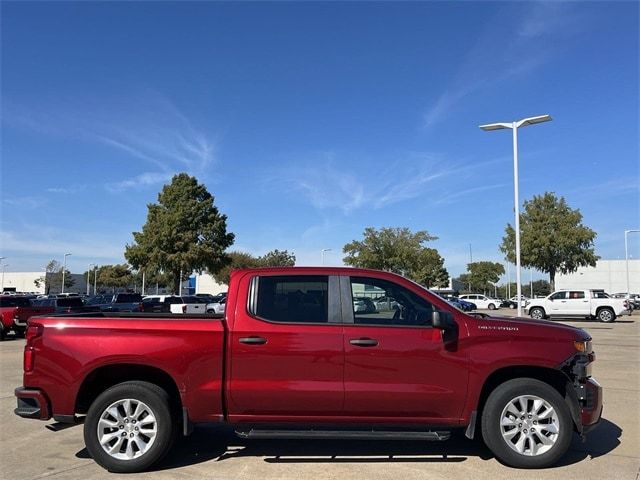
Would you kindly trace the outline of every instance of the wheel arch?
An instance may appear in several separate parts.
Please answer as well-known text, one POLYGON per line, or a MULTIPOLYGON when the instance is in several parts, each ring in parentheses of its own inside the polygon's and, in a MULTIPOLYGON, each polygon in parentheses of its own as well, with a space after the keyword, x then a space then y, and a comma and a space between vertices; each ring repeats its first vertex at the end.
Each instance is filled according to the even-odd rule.
POLYGON ((182 407, 181 395, 174 379, 165 371, 156 367, 145 365, 125 363, 119 363, 99 367, 90 372, 83 381, 78 391, 75 404, 75 413, 85 414, 95 399, 107 389, 117 384, 128 381, 142 381, 154 384, 165 390, 169 396, 172 408, 179 412, 182 407))
MULTIPOLYGON (((520 365, 514 365, 501 368, 494 371, 484 381, 478 401, 476 409, 476 422, 480 422, 481 420, 484 407, 489 396, 497 387, 507 381, 519 378, 533 378, 548 384, 559 392, 559 393, 565 400, 569 408, 574 423, 574 427, 579 433, 582 429, 580 417, 580 410, 577 397, 573 388, 571 388, 571 379, 561 370, 547 367, 520 365)), ((474 425, 474 430, 477 425, 474 425)))

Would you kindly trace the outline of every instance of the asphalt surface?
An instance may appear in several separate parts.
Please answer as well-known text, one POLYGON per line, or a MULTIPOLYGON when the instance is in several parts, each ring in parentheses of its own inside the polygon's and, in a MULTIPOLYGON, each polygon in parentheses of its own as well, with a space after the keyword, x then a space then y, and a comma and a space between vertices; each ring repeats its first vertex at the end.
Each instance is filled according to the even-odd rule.
MULTIPOLYGON (((597 359, 593 368, 593 375, 604 387, 604 418, 583 444, 576 435, 568 453, 558 466, 544 470, 518 470, 501 465, 480 442, 467 440, 461 434, 444 443, 412 441, 290 441, 240 440, 224 428, 198 427, 193 434, 176 445, 170 455, 152 472, 128 475, 128 479, 151 478, 155 480, 170 479, 368 479, 484 479, 592 479, 639 480, 640 473, 640 312, 621 318, 613 324, 603 324, 591 321, 564 322, 587 329, 593 337, 597 359)), ((13 480, 50 478, 61 479, 116 478, 95 464, 84 448, 81 425, 54 432, 45 428, 52 423, 21 419, 12 413, 16 403, 12 391, 22 382, 22 353, 24 341, 11 339, 0 344, 0 478, 13 480)), ((500 314, 513 315, 513 311, 501 309, 500 314)))

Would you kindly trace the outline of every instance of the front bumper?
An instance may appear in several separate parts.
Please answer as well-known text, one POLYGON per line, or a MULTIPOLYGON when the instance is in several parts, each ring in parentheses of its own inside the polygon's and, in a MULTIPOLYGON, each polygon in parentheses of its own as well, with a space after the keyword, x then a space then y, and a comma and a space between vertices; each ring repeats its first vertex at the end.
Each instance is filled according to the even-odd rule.
POLYGON ((50 407, 50 403, 45 393, 40 390, 21 387, 15 389, 14 393, 17 398, 17 407, 14 411, 15 414, 24 418, 44 420, 48 420, 51 418, 50 407))
POLYGON ((597 425, 601 418, 603 407, 603 397, 602 388, 598 382, 593 378, 589 378, 583 385, 580 396, 581 406, 581 421, 583 428, 583 433, 585 433, 597 425))

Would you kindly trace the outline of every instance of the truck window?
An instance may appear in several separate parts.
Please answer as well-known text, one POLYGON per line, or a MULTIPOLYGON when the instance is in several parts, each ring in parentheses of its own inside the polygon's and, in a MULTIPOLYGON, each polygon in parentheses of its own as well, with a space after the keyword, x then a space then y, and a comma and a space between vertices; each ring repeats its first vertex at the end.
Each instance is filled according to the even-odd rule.
POLYGON ((565 299, 566 297, 566 293, 568 293, 563 291, 561 292, 557 292, 552 295, 551 295, 550 299, 553 300, 565 299))
POLYGON ((255 314, 259 317, 266 320, 276 322, 315 323, 328 323, 328 276, 308 276, 292 275, 290 276, 260 276, 257 285, 257 299, 255 305, 255 314))
POLYGON ((60 307, 67 307, 76 308, 83 307, 84 305, 81 298, 79 297, 70 297, 72 296, 65 298, 58 298, 57 301, 57 306, 60 307))
POLYGON ((429 326, 431 321, 431 314, 434 309, 431 303, 406 288, 385 280, 363 277, 351 277, 351 284, 355 324, 415 326, 429 326), (384 297, 384 301, 374 301, 379 297, 384 297))
POLYGON ((584 291, 572 291, 570 292, 569 293, 569 299, 583 299, 585 298, 585 294, 584 291))
POLYGON ((27 307, 32 306, 28 299, 24 297, 12 296, 4 296, 0 298, 0 307, 27 307))

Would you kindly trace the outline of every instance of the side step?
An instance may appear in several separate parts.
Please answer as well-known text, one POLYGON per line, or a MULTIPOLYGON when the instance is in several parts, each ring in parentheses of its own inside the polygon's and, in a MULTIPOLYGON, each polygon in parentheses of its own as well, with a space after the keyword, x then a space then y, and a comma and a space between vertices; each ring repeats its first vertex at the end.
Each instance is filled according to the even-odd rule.
POLYGON ((252 429, 250 430, 238 430, 234 433, 240 437, 250 439, 329 439, 396 440, 444 441, 449 439, 452 434, 448 431, 396 431, 374 430, 357 430, 353 431, 343 430, 278 430, 252 429))

